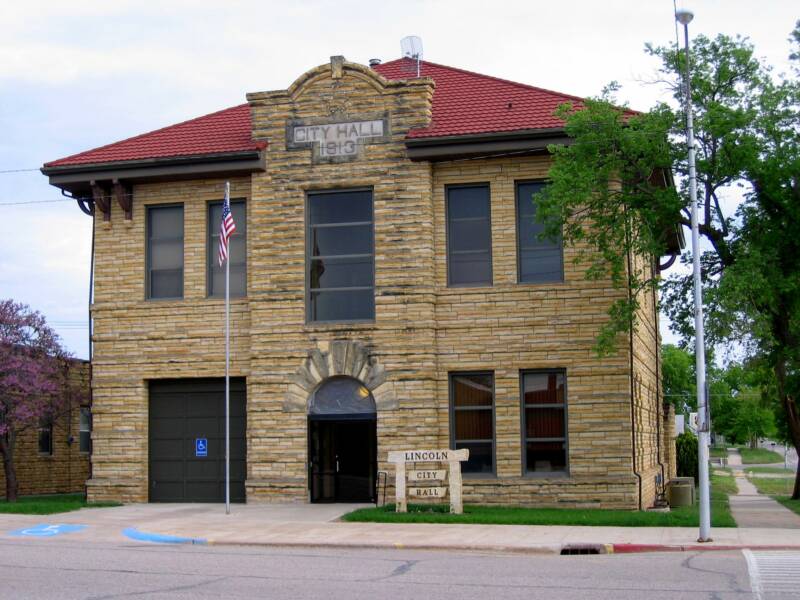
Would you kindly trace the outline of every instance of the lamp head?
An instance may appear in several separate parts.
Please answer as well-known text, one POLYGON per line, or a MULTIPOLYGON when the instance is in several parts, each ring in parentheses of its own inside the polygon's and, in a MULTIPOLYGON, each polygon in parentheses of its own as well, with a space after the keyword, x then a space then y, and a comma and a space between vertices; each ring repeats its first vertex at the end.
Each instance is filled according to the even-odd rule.
POLYGON ((681 0, 677 2, 675 17, 678 22, 684 26, 689 24, 693 19, 694 15, 692 11, 688 8, 687 4, 688 4, 687 0, 681 0))

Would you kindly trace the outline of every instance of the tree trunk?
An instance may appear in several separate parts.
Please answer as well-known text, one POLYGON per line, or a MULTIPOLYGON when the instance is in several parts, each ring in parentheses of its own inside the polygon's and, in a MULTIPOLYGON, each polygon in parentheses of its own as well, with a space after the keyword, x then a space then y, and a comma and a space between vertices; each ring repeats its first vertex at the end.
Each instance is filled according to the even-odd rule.
POLYGON ((10 432, 0 437, 0 453, 3 457, 3 462, 6 487, 6 500, 9 502, 16 502, 18 497, 18 484, 14 462, 13 458, 15 437, 14 432, 10 432))
MULTIPOLYGON (((800 455, 800 413, 793 397, 787 393, 785 382, 786 382, 786 363, 782 360, 777 360, 774 366, 780 400, 784 409, 788 427, 789 437, 798 455, 800 455)), ((795 479, 795 484, 791 498, 795 500, 800 499, 800 463, 798 463, 798 468, 795 479)))

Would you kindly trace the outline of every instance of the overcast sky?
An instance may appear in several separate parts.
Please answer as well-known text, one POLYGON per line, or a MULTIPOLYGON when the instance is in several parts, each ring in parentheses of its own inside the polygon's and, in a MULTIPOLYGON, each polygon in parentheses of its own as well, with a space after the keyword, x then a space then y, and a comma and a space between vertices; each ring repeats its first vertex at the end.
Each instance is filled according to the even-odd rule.
MULTIPOLYGON (((12 297, 42 311, 77 356, 88 357, 86 325, 91 220, 71 202, 64 201, 36 169, 44 162, 244 102, 246 92, 286 88, 298 75, 338 54, 365 64, 371 57, 387 61, 400 57, 399 40, 406 35, 420 35, 428 60, 582 96, 595 95, 612 79, 624 85, 620 96, 635 108, 646 109, 663 96, 663 89, 643 83, 653 77, 657 64, 642 52, 645 42, 667 44, 675 40, 672 0, 473 1, 469 0, 343 1, 169 1, 47 1, 0 2, 0 208, 3 224, 0 239, 0 298, 12 297)), ((699 0, 688 4, 696 14, 690 33, 747 35, 760 55, 779 70, 785 70, 788 35, 800 14, 796 0, 699 0)))

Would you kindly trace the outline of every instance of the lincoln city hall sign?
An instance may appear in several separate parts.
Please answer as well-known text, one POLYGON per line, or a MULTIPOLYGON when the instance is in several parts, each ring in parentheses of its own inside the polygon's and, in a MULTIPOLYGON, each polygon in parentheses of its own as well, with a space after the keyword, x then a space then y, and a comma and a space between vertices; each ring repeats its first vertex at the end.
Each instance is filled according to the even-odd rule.
POLYGON ((359 155, 359 147, 368 141, 384 140, 388 133, 387 118, 376 118, 367 120, 314 123, 295 121, 290 121, 287 127, 287 148, 294 149, 311 147, 314 161, 319 162, 354 159, 359 155))

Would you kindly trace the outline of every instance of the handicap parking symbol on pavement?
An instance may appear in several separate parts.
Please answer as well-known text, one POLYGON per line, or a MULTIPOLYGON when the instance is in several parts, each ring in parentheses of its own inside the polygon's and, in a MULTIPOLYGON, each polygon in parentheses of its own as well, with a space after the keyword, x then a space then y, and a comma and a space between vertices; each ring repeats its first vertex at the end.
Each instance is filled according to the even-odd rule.
POLYGON ((208 453, 208 443, 207 438, 196 438, 195 451, 196 449, 196 457, 207 457, 208 453))
POLYGON ((52 537, 63 534, 77 532, 86 528, 86 525, 67 524, 48 524, 44 523, 26 528, 10 531, 9 535, 17 536, 38 537, 52 537))

